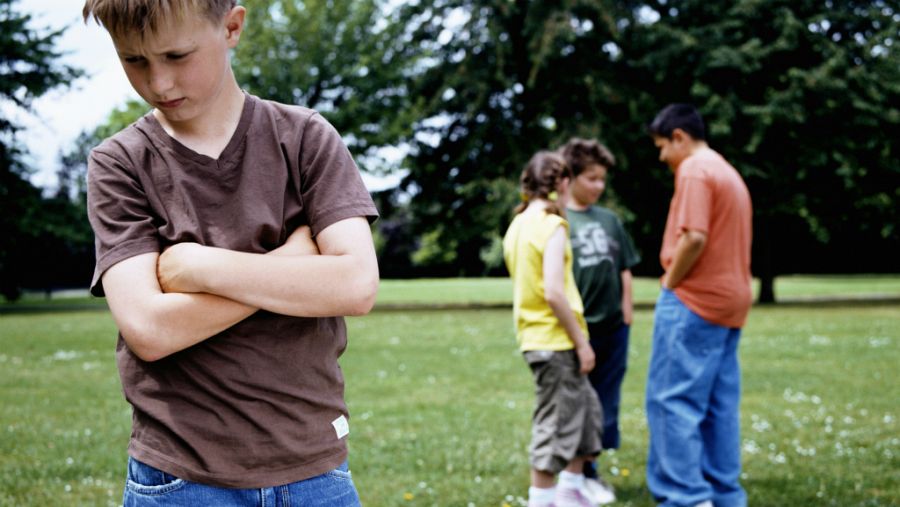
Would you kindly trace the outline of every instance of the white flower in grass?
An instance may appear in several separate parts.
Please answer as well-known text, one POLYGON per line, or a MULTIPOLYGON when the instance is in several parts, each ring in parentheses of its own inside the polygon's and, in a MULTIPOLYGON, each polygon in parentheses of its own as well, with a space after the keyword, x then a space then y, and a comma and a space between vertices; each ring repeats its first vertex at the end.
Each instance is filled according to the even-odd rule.
POLYGON ((82 355, 76 351, 71 351, 57 350, 51 357, 52 360, 61 361, 65 361, 72 360, 82 355))
POLYGON ((886 346, 890 344, 891 340, 887 337, 869 337, 869 343, 870 347, 874 348, 878 348, 886 346))
POLYGON ((758 454, 761 450, 758 444, 753 440, 745 440, 742 448, 745 453, 750 454, 758 454))
POLYGON ((831 344, 831 339, 825 336, 815 335, 810 336, 809 344, 814 345, 826 346, 831 344))
POLYGON ((754 413, 751 417, 752 421, 752 427, 754 431, 762 433, 769 430, 773 427, 767 420, 763 419, 754 413))

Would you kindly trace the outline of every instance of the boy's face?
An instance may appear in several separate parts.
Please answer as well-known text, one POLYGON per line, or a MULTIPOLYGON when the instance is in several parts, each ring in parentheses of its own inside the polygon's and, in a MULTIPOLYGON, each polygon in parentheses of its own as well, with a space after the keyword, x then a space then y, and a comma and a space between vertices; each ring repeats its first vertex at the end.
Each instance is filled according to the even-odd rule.
POLYGON ((605 189, 607 174, 607 168, 600 164, 595 163, 588 166, 577 176, 574 179, 571 185, 571 198, 574 204, 581 206, 589 206, 594 204, 601 196, 605 189))
POLYGON ((666 163, 672 171, 675 171, 682 161, 690 155, 692 145, 690 136, 680 129, 675 129, 672 133, 672 137, 668 138, 659 136, 653 136, 654 144, 659 150, 659 160, 666 163))
POLYGON ((169 121, 175 123, 190 121, 202 115, 216 105, 216 100, 232 76, 227 51, 237 45, 243 24, 244 12, 243 7, 236 7, 227 14, 221 22, 215 24, 202 14, 187 12, 182 20, 174 20, 159 27, 157 31, 112 38, 124 70, 134 90, 169 121))

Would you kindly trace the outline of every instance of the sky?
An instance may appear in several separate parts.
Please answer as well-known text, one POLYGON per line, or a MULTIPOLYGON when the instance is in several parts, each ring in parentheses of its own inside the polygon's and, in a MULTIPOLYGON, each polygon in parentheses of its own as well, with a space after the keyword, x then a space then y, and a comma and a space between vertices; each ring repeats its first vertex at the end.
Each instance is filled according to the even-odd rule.
POLYGON ((69 27, 57 41, 57 49, 66 54, 60 61, 84 69, 86 76, 73 83, 71 87, 51 91, 33 102, 34 114, 15 114, 16 119, 24 128, 17 137, 29 150, 28 164, 37 170, 31 181, 38 186, 52 186, 56 183, 55 173, 61 151, 68 151, 79 133, 85 130, 91 130, 105 120, 111 110, 138 96, 132 90, 121 68, 108 35, 104 30, 92 22, 87 25, 81 20, 80 10, 81 2, 69 0, 20 0, 14 7, 17 11, 32 14, 30 27, 42 34, 48 33, 46 28, 55 29, 69 27))
MULTIPOLYGON (((17 137, 28 149, 27 164, 36 170, 31 179, 35 185, 51 189, 56 183, 55 174, 61 152, 67 152, 81 131, 90 131, 103 122, 113 109, 139 97, 132 89, 121 67, 108 34, 93 21, 86 24, 81 19, 82 2, 70 0, 21 0, 13 7, 19 12, 32 14, 30 28, 43 35, 51 29, 69 27, 57 41, 57 49, 65 54, 61 61, 84 70, 86 76, 72 83, 71 87, 51 91, 33 102, 33 114, 24 114, 3 109, 2 113, 11 115, 23 128, 17 137)), ((370 192, 396 186, 400 176, 376 177, 363 173, 363 179, 370 192)))

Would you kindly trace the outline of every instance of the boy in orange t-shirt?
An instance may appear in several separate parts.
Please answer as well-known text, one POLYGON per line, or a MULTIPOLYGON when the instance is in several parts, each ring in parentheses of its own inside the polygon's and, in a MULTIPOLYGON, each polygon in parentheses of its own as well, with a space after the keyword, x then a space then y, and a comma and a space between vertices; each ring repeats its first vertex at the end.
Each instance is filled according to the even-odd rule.
POLYGON ((752 207, 749 193, 739 173, 725 159, 706 144, 704 122, 694 107, 684 104, 672 104, 663 109, 648 127, 663 160, 675 174, 675 191, 670 206, 660 257, 663 268, 662 289, 655 311, 652 355, 648 375, 646 401, 650 440, 647 473, 648 488, 660 505, 668 507, 745 507, 748 499, 738 480, 741 471, 739 424, 740 376, 737 354, 739 338, 751 304, 750 252, 752 227, 752 207))

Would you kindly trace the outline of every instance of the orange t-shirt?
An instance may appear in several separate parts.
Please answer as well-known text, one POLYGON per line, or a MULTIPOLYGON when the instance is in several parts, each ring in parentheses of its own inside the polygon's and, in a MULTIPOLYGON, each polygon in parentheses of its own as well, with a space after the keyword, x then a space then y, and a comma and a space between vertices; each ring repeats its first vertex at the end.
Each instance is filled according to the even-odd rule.
POLYGON ((720 155, 712 149, 702 149, 684 160, 675 171, 675 192, 671 201, 660 257, 663 268, 667 270, 672 262, 678 238, 685 229, 701 231, 707 234, 705 247, 687 275, 675 289, 676 296, 690 309, 708 321, 725 327, 738 328, 743 326, 752 303, 750 260, 752 229, 752 205, 748 189, 738 172, 720 155))

